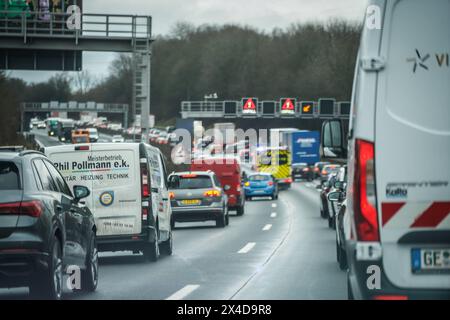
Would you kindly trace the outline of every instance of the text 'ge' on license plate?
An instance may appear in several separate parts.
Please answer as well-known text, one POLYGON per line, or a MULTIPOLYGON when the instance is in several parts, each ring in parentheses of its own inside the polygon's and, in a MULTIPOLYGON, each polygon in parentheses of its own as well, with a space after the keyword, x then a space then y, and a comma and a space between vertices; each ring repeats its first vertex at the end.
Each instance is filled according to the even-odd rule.
POLYGON ((411 250, 411 254, 412 270, 415 273, 450 273, 450 248, 436 249, 423 249, 415 248, 411 250))
POLYGON ((181 201, 182 205, 186 205, 191 206, 198 205, 202 202, 201 201, 197 199, 194 199, 190 200, 183 200, 181 201))

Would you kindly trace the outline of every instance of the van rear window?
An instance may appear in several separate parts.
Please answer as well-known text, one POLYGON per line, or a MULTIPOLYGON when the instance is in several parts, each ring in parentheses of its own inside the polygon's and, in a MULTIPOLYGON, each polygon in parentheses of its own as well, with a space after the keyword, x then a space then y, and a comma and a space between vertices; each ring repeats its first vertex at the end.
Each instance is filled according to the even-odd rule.
POLYGON ((20 184, 20 175, 19 170, 15 164, 11 162, 0 161, 0 190, 19 190, 21 189, 20 184))

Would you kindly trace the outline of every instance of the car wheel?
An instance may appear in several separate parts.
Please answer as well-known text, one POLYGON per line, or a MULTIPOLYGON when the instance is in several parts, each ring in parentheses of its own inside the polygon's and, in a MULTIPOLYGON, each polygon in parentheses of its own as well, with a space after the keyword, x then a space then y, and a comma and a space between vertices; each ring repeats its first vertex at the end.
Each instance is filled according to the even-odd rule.
POLYGON ((225 212, 223 212, 221 216, 216 219, 216 227, 219 228, 224 228, 226 224, 225 212))
POLYGON ((81 290, 88 292, 93 292, 97 289, 98 283, 98 275, 99 275, 98 271, 99 269, 98 252, 95 234, 93 233, 91 237, 89 250, 86 259, 87 260, 86 265, 86 270, 81 271, 82 286, 81 290))
POLYGON ((144 248, 143 253, 145 260, 153 262, 156 262, 158 259, 160 254, 158 241, 158 237, 154 240, 156 241, 149 242, 146 244, 146 248, 144 248))
POLYGON ((63 284, 63 266, 61 245, 59 239, 56 237, 54 237, 51 251, 50 256, 49 267, 47 271, 43 274, 39 274, 36 278, 32 280, 30 287, 30 292, 31 296, 35 299, 58 300, 62 300, 63 284))
POLYGON ((354 296, 351 288, 350 281, 348 273, 347 274, 347 290, 348 300, 354 300, 354 296))
POLYGON ((245 212, 244 207, 245 206, 241 206, 237 208, 237 215, 240 216, 244 215, 245 212))
POLYGON ((173 254, 173 239, 172 230, 170 230, 169 233, 169 238, 165 241, 161 243, 160 247, 160 251, 162 254, 169 255, 169 256, 173 254))

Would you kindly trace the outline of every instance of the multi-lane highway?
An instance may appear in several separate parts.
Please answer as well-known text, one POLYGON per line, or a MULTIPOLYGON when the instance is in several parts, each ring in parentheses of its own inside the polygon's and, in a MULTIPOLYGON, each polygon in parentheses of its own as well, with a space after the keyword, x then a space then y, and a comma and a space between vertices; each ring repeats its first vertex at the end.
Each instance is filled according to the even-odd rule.
MULTIPOLYGON (((146 262, 141 255, 134 255, 130 252, 110 253, 100 253, 100 277, 98 291, 90 294, 66 291, 65 299, 347 299, 346 272, 340 271, 336 263, 335 242, 335 232, 327 228, 327 223, 319 217, 319 195, 313 183, 295 183, 291 189, 280 193, 279 200, 273 201, 264 199, 247 202, 245 215, 241 217, 232 215, 229 226, 223 229, 215 228, 213 222, 177 224, 174 234, 174 256, 162 256, 157 263, 146 262)), ((27 298, 28 289, 16 289, 12 290, 0 290, 0 299, 20 299, 27 298)), ((46 145, 56 144, 58 141, 40 134, 37 140, 46 145)))

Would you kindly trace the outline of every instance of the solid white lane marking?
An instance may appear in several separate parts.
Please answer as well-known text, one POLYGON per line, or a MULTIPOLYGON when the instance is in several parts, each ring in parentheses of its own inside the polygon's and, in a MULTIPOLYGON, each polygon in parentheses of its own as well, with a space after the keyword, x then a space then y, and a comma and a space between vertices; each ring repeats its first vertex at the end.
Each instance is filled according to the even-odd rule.
POLYGON ((238 253, 243 254, 247 253, 251 250, 253 249, 256 244, 257 243, 251 242, 247 244, 242 248, 242 249, 238 251, 238 253))
POLYGON ((272 218, 276 218, 277 217, 277 213, 276 212, 272 212, 274 213, 271 213, 270 217, 272 218))
POLYGON ((167 298, 165 299, 168 300, 181 300, 200 287, 200 285, 187 285, 167 298))
POLYGON ((273 208, 276 208, 277 206, 276 202, 275 204, 274 202, 272 205, 273 208))
POLYGON ((264 231, 268 231, 272 228, 272 224, 268 224, 264 226, 262 230, 264 231))

